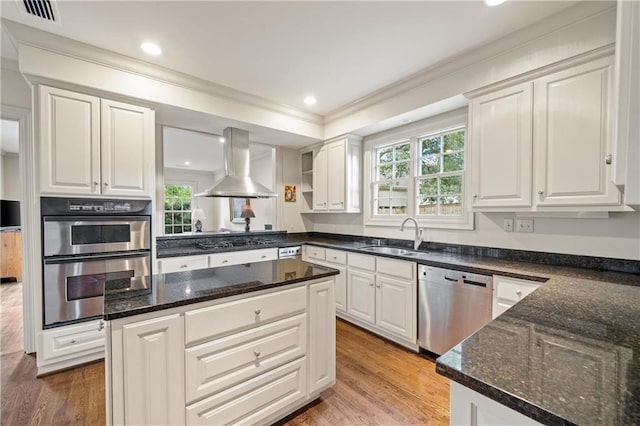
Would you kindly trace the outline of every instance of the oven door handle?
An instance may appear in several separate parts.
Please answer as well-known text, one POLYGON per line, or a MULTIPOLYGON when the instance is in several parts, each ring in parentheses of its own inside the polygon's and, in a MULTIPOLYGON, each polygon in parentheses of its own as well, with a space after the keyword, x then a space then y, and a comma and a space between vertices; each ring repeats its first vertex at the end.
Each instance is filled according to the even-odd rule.
POLYGON ((135 257, 141 257, 150 256, 151 254, 149 250, 140 250, 136 251, 122 252, 98 254, 75 256, 66 256, 44 257, 44 264, 48 265, 51 264, 56 264, 89 261, 95 261, 115 259, 123 259, 135 257))

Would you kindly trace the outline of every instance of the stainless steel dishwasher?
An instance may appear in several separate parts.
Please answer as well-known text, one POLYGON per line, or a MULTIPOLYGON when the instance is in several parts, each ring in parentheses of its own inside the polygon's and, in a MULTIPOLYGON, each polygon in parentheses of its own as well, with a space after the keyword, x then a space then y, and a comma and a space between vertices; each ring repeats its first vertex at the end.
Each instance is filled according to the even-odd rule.
POLYGON ((420 347, 438 355, 445 353, 491 320, 492 292, 492 277, 489 276, 420 265, 419 269, 418 310, 418 335, 420 347))

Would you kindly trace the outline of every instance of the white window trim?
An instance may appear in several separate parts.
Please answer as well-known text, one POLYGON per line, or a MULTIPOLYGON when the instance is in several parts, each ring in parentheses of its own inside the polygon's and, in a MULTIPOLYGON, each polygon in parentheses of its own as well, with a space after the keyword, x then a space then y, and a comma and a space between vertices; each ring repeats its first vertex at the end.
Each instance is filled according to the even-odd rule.
MULTIPOLYGON (((461 216, 455 217, 427 217, 423 216, 417 217, 420 227, 429 228, 469 230, 474 230, 474 214, 471 210, 472 199, 470 194, 471 164, 471 147, 468 129, 468 108, 463 108, 383 132, 365 138, 364 145, 363 166, 364 194, 363 198, 364 208, 364 225, 379 227, 399 227, 403 220, 412 215, 396 215, 385 217, 375 216, 372 211, 373 189, 372 184, 375 180, 373 175, 375 168, 375 149, 411 139, 411 158, 416 159, 417 139, 426 135, 443 132, 452 129, 462 127, 466 127, 465 154, 465 169, 463 175, 463 189, 465 210, 461 216)), ((415 213, 416 194, 415 190, 416 174, 416 162, 411 160, 410 169, 410 178, 408 189, 409 196, 407 210, 415 213)))
MULTIPOLYGON (((197 181, 190 180, 174 179, 169 179, 164 182, 162 188, 162 216, 161 214, 162 222, 162 235, 181 235, 179 234, 166 234, 165 229, 166 225, 164 221, 166 212, 164 208, 166 191, 165 186, 170 185, 189 186, 192 188, 191 201, 191 207, 192 205, 191 214, 195 208, 198 208, 194 205, 195 199, 194 194, 198 193, 197 181)), ((194 229, 194 224, 192 222, 191 231, 192 233, 194 229)))

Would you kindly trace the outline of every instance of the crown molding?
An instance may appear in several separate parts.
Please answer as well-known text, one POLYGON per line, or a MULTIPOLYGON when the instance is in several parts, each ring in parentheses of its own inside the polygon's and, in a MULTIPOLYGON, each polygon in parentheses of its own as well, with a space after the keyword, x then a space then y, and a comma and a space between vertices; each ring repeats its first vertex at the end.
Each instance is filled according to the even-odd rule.
POLYGON ((544 20, 535 22, 528 26, 487 44, 482 47, 467 50, 371 93, 360 99, 326 114, 324 118, 324 126, 361 111, 376 104, 380 103, 446 76, 460 72, 479 63, 490 61, 510 52, 526 47, 545 37, 615 10, 615 4, 609 4, 605 6, 600 2, 584 2, 567 9, 558 14, 544 20))
POLYGON ((6 19, 2 19, 2 24, 10 35, 17 46, 24 45, 42 49, 57 54, 149 78, 165 83, 202 92, 267 110, 286 115, 295 119, 318 125, 323 125, 323 117, 319 115, 300 110, 287 105, 281 104, 225 86, 137 59, 61 36, 40 30, 6 19))

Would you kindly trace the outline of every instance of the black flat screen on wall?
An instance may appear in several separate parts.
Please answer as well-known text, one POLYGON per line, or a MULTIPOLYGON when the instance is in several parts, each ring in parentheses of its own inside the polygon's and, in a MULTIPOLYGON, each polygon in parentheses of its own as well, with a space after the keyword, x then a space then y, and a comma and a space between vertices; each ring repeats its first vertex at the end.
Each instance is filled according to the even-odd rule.
POLYGON ((20 201, 4 200, 0 200, 0 227, 20 227, 20 201))

